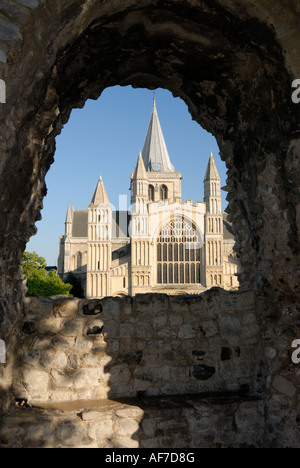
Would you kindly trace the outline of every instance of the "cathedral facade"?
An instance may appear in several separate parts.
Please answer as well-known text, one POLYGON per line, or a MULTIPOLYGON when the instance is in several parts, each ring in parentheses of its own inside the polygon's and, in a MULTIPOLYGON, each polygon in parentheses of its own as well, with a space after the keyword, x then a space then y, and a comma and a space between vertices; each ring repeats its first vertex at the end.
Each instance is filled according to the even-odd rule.
POLYGON ((113 211, 101 176, 87 211, 79 211, 68 207, 65 225, 65 235, 60 237, 59 244, 58 271, 59 276, 65 279, 70 271, 81 280, 86 298, 101 298, 107 296, 122 296, 150 292, 172 294, 196 294, 214 286, 233 289, 238 287, 239 262, 234 253, 234 238, 226 215, 221 208, 221 182, 212 153, 210 156, 204 180, 204 201, 193 204, 191 200, 182 201, 181 186, 182 175, 172 165, 164 139, 154 99, 153 108, 143 150, 139 155, 135 169, 131 176, 131 202, 129 211, 113 211))

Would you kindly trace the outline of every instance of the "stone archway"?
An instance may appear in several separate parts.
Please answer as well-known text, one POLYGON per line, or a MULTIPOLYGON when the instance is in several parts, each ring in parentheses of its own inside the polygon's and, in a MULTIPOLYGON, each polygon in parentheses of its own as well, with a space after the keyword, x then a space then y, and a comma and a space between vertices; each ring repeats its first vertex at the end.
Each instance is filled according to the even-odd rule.
MULTIPOLYGON (((258 0, 250 7, 242 0, 234 3, 184 0, 170 2, 154 1, 101 2, 82 0, 65 0, 57 3, 56 9, 50 7, 50 2, 20 7, 16 16, 8 8, 0 54, 3 78, 7 85, 7 103, 0 108, 2 132, 0 174, 0 274, 0 321, 5 336, 16 336, 14 328, 22 307, 22 278, 19 266, 21 253, 30 237, 35 231, 35 222, 39 219, 43 198, 46 193, 45 175, 53 161, 56 137, 67 122, 72 108, 83 106, 87 99, 96 99, 106 87, 118 84, 153 88, 160 87, 167 88, 186 102, 193 118, 215 136, 228 169, 229 215, 236 231, 243 272, 240 282, 242 287, 256 290, 262 318, 269 317, 269 323, 281 316, 282 312, 296 310, 298 291, 299 244, 299 184, 298 173, 299 137, 298 133, 299 109, 291 100, 291 84, 300 68, 293 50, 297 27, 291 29, 289 38, 281 28, 283 13, 289 17, 289 24, 296 24, 296 9, 285 7, 278 14, 272 13, 258 0)), ((14 346, 12 337, 7 349, 14 346)))

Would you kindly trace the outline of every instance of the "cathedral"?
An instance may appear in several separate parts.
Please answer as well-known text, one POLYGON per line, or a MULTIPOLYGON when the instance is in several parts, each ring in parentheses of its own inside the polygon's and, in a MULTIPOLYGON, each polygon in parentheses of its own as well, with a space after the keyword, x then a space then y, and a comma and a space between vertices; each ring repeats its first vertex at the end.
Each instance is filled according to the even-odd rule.
POLYGON ((233 249, 234 239, 230 223, 221 208, 221 182, 212 153, 210 155, 204 179, 204 200, 193 203, 189 198, 182 202, 181 186, 182 174, 176 171, 170 159, 158 116, 154 98, 152 113, 142 152, 139 156, 134 170, 130 178, 131 202, 129 211, 116 211, 112 209, 102 178, 100 177, 87 211, 75 210, 68 205, 65 227, 65 235, 59 238, 58 276, 65 279, 70 271, 80 279, 86 298, 101 298, 107 296, 123 296, 149 292, 171 294, 198 294, 209 288, 216 286, 226 289, 234 289, 238 287, 239 262, 233 249))

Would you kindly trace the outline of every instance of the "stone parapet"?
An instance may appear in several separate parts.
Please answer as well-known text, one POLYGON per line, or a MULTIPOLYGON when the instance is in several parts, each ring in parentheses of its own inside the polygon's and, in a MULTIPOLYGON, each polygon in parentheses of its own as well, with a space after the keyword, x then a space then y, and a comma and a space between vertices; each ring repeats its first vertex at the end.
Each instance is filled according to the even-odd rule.
POLYGON ((129 298, 108 298, 100 300, 56 299, 47 301, 36 298, 26 299, 24 320, 20 325, 21 339, 18 352, 18 367, 13 385, 15 397, 19 399, 46 401, 68 401, 72 400, 135 397, 141 393, 149 396, 187 394, 197 394, 205 392, 238 391, 243 388, 253 389, 256 366, 260 359, 259 328, 257 321, 253 294, 246 292, 229 294, 216 289, 201 296, 182 296, 172 297, 161 294, 147 294, 129 298))

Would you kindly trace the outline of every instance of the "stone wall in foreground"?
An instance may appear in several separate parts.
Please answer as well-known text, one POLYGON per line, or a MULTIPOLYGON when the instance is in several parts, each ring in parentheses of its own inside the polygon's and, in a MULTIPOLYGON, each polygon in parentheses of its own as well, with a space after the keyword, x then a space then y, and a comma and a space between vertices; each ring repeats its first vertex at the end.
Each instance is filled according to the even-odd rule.
POLYGON ((44 408, 21 408, 14 414, 5 416, 0 431, 0 448, 26 448, 30 447, 47 448, 173 448, 258 447, 264 446, 264 401, 227 397, 205 399, 189 396, 178 397, 156 397, 147 402, 133 401, 129 403, 107 400, 66 404, 40 405, 44 408))
MULTIPOLYGON (((10 394, 11 399, 16 401, 16 406, 2 413, 0 423, 0 447, 44 446, 153 447, 300 447, 299 414, 299 371, 292 361, 293 341, 299 334, 295 310, 286 309, 280 321, 267 327, 257 319, 256 294, 248 292, 228 292, 215 288, 199 296, 172 296, 151 294, 122 298, 109 298, 91 301, 61 298, 49 300, 35 298, 27 299, 22 318, 15 328, 18 344, 10 394), (288 363, 289 373, 282 368, 281 362, 288 363), (103 420, 107 422, 103 430, 103 420)), ((3 348, 2 360, 10 359, 10 351, 3 348)), ((3 361, 0 369, 7 367, 3 361)))
POLYGON ((194 394, 234 391, 253 392, 261 353, 260 332, 255 311, 254 295, 248 292, 230 293, 214 289, 201 296, 170 296, 149 294, 128 298, 108 298, 101 300, 56 299, 50 300, 34 298, 26 299, 25 315, 20 325, 21 338, 13 388, 15 398, 33 401, 63 401, 161 395, 194 394))

